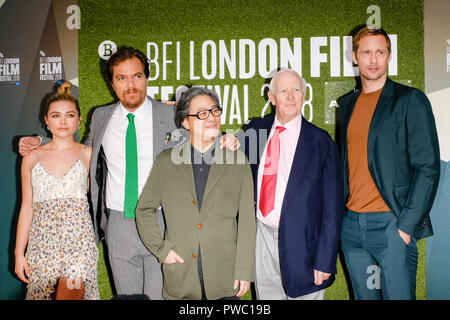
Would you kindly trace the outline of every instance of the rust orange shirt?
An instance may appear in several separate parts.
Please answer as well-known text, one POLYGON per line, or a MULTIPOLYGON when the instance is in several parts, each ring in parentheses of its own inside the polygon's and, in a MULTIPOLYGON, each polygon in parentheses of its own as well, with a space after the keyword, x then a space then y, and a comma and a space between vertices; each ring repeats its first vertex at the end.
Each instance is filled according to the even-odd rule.
POLYGON ((369 128, 373 114, 380 96, 382 89, 366 94, 362 92, 357 100, 350 120, 347 132, 348 161, 349 177, 349 198, 346 205, 349 210, 362 213, 367 212, 376 212, 391 211, 386 204, 379 193, 368 169, 367 146, 369 128))

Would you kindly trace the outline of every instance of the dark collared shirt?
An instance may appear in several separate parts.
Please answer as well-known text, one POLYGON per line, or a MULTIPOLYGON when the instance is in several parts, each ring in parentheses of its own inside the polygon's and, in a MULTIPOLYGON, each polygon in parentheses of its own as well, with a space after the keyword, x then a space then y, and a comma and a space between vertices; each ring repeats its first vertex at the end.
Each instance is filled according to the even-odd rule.
POLYGON ((206 186, 211 165, 214 157, 215 149, 215 144, 213 144, 208 150, 202 153, 196 149, 191 145, 191 160, 193 171, 196 193, 197 199, 197 203, 200 211, 206 186))
MULTIPOLYGON (((191 162, 193 171, 197 201, 197 204, 200 211, 207 182, 210 169, 214 155, 215 149, 215 143, 203 154, 191 145, 191 162)), ((197 257, 197 263, 199 278, 201 286, 202 296, 201 300, 206 300, 206 297, 204 287, 202 265, 201 254, 201 250, 199 246, 197 257)))

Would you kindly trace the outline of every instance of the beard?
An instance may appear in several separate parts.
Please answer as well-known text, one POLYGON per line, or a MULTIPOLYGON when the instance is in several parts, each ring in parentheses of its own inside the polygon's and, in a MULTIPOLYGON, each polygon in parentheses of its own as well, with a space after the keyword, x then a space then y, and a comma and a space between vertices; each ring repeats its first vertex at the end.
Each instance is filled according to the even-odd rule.
POLYGON ((131 89, 124 92, 123 98, 119 100, 125 108, 128 109, 135 109, 140 106, 144 102, 145 98, 145 94, 141 91, 137 89, 131 89), (130 95, 131 93, 135 94, 131 96, 130 95))

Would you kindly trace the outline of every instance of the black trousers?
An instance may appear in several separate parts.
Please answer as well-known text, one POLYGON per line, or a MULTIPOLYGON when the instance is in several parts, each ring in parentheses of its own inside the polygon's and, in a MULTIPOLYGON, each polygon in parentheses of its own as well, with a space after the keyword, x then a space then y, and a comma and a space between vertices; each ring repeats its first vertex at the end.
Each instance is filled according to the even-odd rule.
MULTIPOLYGON (((203 274, 202 270, 201 251, 199 246, 199 248, 197 257, 198 265, 198 272, 201 288, 202 293, 202 297, 201 300, 208 300, 206 297, 204 286, 203 274)), ((232 296, 230 297, 224 297, 217 300, 240 300, 240 298, 236 296, 232 296)))

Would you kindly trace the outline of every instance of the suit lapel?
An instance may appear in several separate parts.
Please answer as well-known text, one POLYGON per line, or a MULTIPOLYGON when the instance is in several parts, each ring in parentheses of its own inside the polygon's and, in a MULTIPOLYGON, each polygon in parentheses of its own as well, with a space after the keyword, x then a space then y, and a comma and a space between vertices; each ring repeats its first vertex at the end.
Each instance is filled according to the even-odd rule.
POLYGON ((97 139, 94 148, 97 148, 97 152, 99 150, 101 145, 102 145, 104 135, 107 128, 110 120, 114 112, 119 106, 119 102, 118 102, 106 108, 103 116, 100 120, 100 122, 98 125, 99 130, 97 134, 96 135, 97 139))
POLYGON ((205 188, 204 197, 205 198, 207 197, 219 180, 225 169, 225 164, 232 156, 232 152, 226 149, 221 149, 219 146, 218 140, 215 145, 215 153, 213 163, 212 163, 208 177, 207 184, 205 188))
POLYGON ((353 93, 348 104, 348 108, 344 110, 342 126, 343 126, 341 136, 342 145, 344 146, 345 151, 345 160, 347 157, 347 145, 346 140, 347 142, 347 136, 348 126, 355 106, 357 98, 359 97, 359 92, 354 92, 356 93, 353 93))
POLYGON ((96 121, 91 127, 93 130, 92 134, 94 138, 92 142, 93 149, 90 167, 91 187, 90 185, 91 196, 95 218, 96 237, 100 237, 104 229, 107 218, 103 210, 105 198, 105 193, 106 187, 105 183, 106 179, 106 165, 104 159, 104 151, 100 152, 101 150, 104 135, 113 113, 119 105, 119 103, 115 103, 98 109, 98 112, 103 112, 95 117, 96 121), (102 209, 97 209, 99 201, 102 209))
POLYGON ((262 156, 267 143, 269 142, 269 136, 275 119, 275 115, 271 115, 263 119, 263 123, 261 127, 257 129, 258 145, 258 167, 261 160, 262 156))
POLYGON ((300 181, 304 181, 303 176, 305 173, 308 166, 309 160, 309 156, 312 154, 314 147, 311 143, 310 134, 310 125, 302 116, 302 126, 296 149, 291 168, 288 181, 286 188, 281 212, 285 212, 287 206, 290 202, 300 181))
MULTIPOLYGON (((233 163, 229 160, 233 160, 233 152, 226 149, 221 149, 219 145, 219 136, 216 140, 215 147, 215 152, 213 162, 211 166, 206 185, 203 198, 204 200, 202 208, 207 206, 205 206, 207 199, 213 199, 212 194, 215 187, 218 183, 225 172, 226 167, 225 163, 233 163)), ((207 216, 208 212, 206 209, 200 211, 200 215, 199 220, 203 219, 207 216)))
POLYGON ((265 148, 269 141, 269 135, 275 119, 275 115, 271 115, 262 119, 262 125, 258 128, 256 128, 256 131, 258 144, 257 148, 258 156, 256 165, 254 164, 250 165, 255 168, 253 172, 254 174, 254 180, 255 188, 254 190, 256 198, 258 182, 258 174, 259 166, 262 160, 262 158, 265 148))
POLYGON ((178 169, 183 181, 187 187, 193 198, 197 202, 196 194, 195 185, 192 166, 191 163, 190 138, 183 143, 174 147, 172 151, 174 156, 179 156, 181 161, 177 166, 178 169))
POLYGON ((152 98, 148 97, 152 105, 152 111, 153 133, 153 158, 155 159, 160 152, 164 150, 165 136, 167 134, 169 126, 164 122, 166 117, 160 115, 160 107, 152 98))
POLYGON ((112 115, 119 105, 119 102, 116 103, 102 109, 104 110, 103 114, 98 118, 98 123, 95 123, 94 131, 95 130, 94 134, 95 140, 93 140, 93 148, 91 164, 91 171, 95 174, 98 158, 99 153, 102 145, 105 132, 107 128, 112 115))
POLYGON ((383 88, 372 118, 369 129, 368 141, 367 143, 368 161, 369 169, 373 158, 372 153, 378 132, 383 122, 383 118, 386 111, 392 105, 393 97, 393 85, 391 80, 388 77, 383 88))

